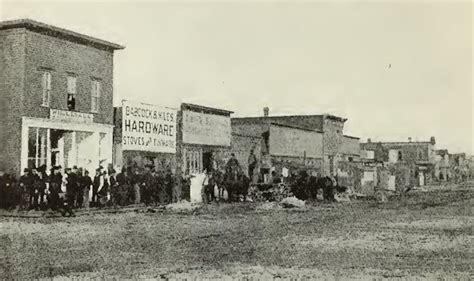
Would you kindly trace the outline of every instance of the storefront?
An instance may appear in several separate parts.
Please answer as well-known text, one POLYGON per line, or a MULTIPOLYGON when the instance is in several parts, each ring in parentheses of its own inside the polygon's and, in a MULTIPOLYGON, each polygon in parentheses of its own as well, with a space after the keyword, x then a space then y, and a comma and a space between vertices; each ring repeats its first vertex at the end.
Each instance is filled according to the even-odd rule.
POLYGON ((177 147, 176 143, 177 129, 177 110, 172 108, 128 101, 123 100, 121 107, 115 108, 114 155, 114 165, 119 168, 125 166, 133 167, 141 169, 148 165, 153 166, 160 171, 169 169, 176 170, 176 153, 177 147))
POLYGON ((51 109, 49 119, 44 118, 22 117, 21 146, 21 170, 28 167, 29 168, 45 165, 49 168, 60 165, 63 169, 75 166, 82 167, 90 171, 92 171, 100 165, 105 167, 112 162, 112 143, 113 125, 97 123, 94 123, 94 117, 92 114, 70 111, 51 109))
POLYGON ((182 128, 181 135, 182 139, 181 164, 181 171, 185 176, 190 174, 201 173, 205 170, 216 169, 222 169, 230 155, 231 139, 231 124, 230 117, 231 111, 224 110, 189 104, 181 104, 181 111, 182 128))

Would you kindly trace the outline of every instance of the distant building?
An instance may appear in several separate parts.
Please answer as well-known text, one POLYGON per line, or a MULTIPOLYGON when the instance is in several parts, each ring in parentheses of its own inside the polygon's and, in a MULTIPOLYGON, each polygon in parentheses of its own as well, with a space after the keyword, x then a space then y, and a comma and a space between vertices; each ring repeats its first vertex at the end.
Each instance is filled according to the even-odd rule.
MULTIPOLYGON (((358 138, 343 135, 343 127, 347 119, 331 115, 301 115, 279 116, 270 116, 268 108, 264 108, 264 116, 256 117, 232 118, 232 132, 238 133, 252 134, 258 136, 262 136, 268 144, 268 155, 275 161, 278 153, 285 157, 292 157, 294 163, 297 159, 302 163, 313 163, 314 168, 322 174, 334 174, 337 170, 337 165, 338 161, 351 161, 360 157, 358 138), (284 147, 285 153, 282 152, 284 147)), ((265 165, 262 164, 262 169, 272 169, 274 164, 267 160, 263 160, 265 165)), ((266 158, 265 154, 262 159, 266 158)))
POLYGON ((426 165, 434 163, 435 159, 435 147, 436 143, 434 137, 431 137, 430 141, 416 141, 416 142, 409 140, 406 142, 372 142, 370 138, 366 143, 361 143, 360 147, 363 158, 373 160, 378 162, 393 163, 403 162, 405 163, 417 165, 426 165))
POLYGON ((360 143, 360 139, 361 138, 344 135, 340 153, 342 155, 343 159, 350 162, 355 161, 359 161, 361 157, 360 143))
POLYGON ((0 109, 1 113, 0 132, 0 170, 10 171, 18 175, 24 168, 45 165, 49 168, 54 165, 69 167, 75 165, 91 169, 112 163, 113 97, 113 59, 114 51, 124 49, 123 46, 31 20, 0 21, 0 109))
MULTIPOLYGON (((260 177, 259 181, 267 183, 272 180, 272 171, 279 177, 282 173, 284 168, 294 171, 304 168, 320 173, 322 172, 323 164, 323 136, 322 132, 300 127, 283 124, 276 122, 268 122, 262 119, 258 119, 250 121, 237 118, 232 118, 232 130, 234 135, 246 134, 261 139, 261 150, 259 167, 260 177)), ((247 146, 247 150, 252 149, 247 146)))
POLYGON ((362 157, 365 162, 385 163, 391 167, 392 176, 396 176, 392 182, 396 180, 395 185, 398 187, 403 187, 406 185, 423 185, 427 182, 431 181, 432 176, 434 172, 436 160, 435 149, 436 142, 434 137, 431 137, 429 141, 413 141, 410 139, 405 142, 372 142, 370 138, 366 143, 360 143, 362 157))

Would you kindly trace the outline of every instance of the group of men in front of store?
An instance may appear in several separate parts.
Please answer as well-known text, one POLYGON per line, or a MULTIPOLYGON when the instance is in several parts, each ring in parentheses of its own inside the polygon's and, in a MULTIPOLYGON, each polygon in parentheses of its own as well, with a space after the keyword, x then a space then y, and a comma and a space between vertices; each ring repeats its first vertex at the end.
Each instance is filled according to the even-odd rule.
POLYGON ((137 203, 151 204, 156 203, 169 203, 172 199, 172 191, 174 184, 174 177, 170 169, 161 173, 149 165, 142 170, 135 167, 124 167, 118 175, 113 168, 105 169, 101 167, 97 168, 95 176, 91 178, 88 171, 78 167, 67 168, 63 176, 62 167, 56 166, 51 169, 49 175, 46 171, 46 165, 38 168, 26 169, 18 181, 9 174, 0 174, 0 208, 9 209, 18 208, 22 210, 48 210, 59 211, 63 214, 73 215, 73 209, 85 207, 122 206, 137 203))

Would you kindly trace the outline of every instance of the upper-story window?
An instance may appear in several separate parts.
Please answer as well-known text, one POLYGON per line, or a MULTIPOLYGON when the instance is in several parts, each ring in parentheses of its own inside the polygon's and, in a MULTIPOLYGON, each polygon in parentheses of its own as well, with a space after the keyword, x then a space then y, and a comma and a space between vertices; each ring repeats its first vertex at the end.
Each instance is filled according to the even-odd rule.
POLYGON ((101 82, 98 80, 93 79, 91 83, 91 111, 94 112, 98 112, 99 110, 100 101, 101 89, 101 82))
POLYGON ((67 104, 68 110, 75 110, 75 104, 76 92, 76 88, 77 78, 74 76, 71 75, 67 77, 67 104))
POLYGON ((42 96, 42 106, 45 106, 49 107, 50 106, 51 86, 51 72, 49 71, 45 71, 44 73, 43 71, 42 82, 42 87, 43 91, 42 96))

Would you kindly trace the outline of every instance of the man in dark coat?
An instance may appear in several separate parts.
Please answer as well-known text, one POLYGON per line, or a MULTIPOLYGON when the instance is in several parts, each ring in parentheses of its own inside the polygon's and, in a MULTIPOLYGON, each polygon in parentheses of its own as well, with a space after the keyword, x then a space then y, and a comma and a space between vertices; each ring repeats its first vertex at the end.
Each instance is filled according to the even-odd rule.
POLYGON ((38 186, 39 204, 41 208, 44 208, 45 198, 45 193, 48 183, 48 176, 46 172, 46 165, 43 165, 38 168, 38 173, 39 181, 40 181, 38 186))
POLYGON ((62 176, 60 172, 60 168, 56 166, 52 168, 52 172, 50 176, 50 185, 49 192, 48 201, 50 208, 54 211, 58 210, 61 206, 60 205, 60 198, 59 193, 61 193, 62 180, 62 176))
POLYGON ((177 201, 180 199, 176 197, 173 201, 173 199, 174 178, 173 174, 170 168, 168 168, 166 173, 164 182, 165 186, 165 189, 168 196, 169 203, 171 203, 174 201, 178 202, 177 201))
POLYGON ((96 173, 93 180, 93 185, 92 200, 91 205, 97 205, 98 199, 98 191, 101 184, 101 176, 102 178, 101 170, 102 169, 98 168, 96 169, 96 173))
POLYGON ((75 165, 72 170, 70 169, 67 170, 67 182, 66 186, 67 204, 72 208, 76 207, 75 206, 76 196, 78 192, 79 186, 79 184, 77 172, 77 168, 75 165))
POLYGON ((80 176, 79 181, 79 187, 80 191, 79 193, 83 196, 79 196, 78 194, 78 206, 81 207, 82 207, 83 203, 84 195, 89 196, 90 187, 91 188, 93 183, 91 177, 89 176, 89 172, 90 171, 86 170, 84 171, 84 175, 80 176))
POLYGON ((24 168, 24 173, 20 178, 19 183, 20 181, 20 191, 22 194, 21 208, 26 208, 24 207, 28 206, 27 208, 31 209, 35 206, 33 206, 34 198, 34 177, 30 169, 26 168, 25 170, 24 168))
POLYGON ((146 166, 145 168, 145 172, 142 178, 141 187, 142 185, 142 202, 146 204, 144 205, 150 205, 153 201, 153 190, 155 187, 155 178, 152 174, 151 171, 152 167, 150 166, 146 166))
POLYGON ((131 187, 131 184, 129 176, 129 170, 123 166, 122 171, 122 172, 117 175, 116 178, 118 189, 116 201, 120 206, 124 206, 128 204, 129 202, 129 195, 131 187))
POLYGON ((254 153, 254 151, 255 150, 251 149, 250 154, 248 160, 248 176, 251 180, 253 183, 254 177, 254 172, 257 165, 257 159, 254 153))

